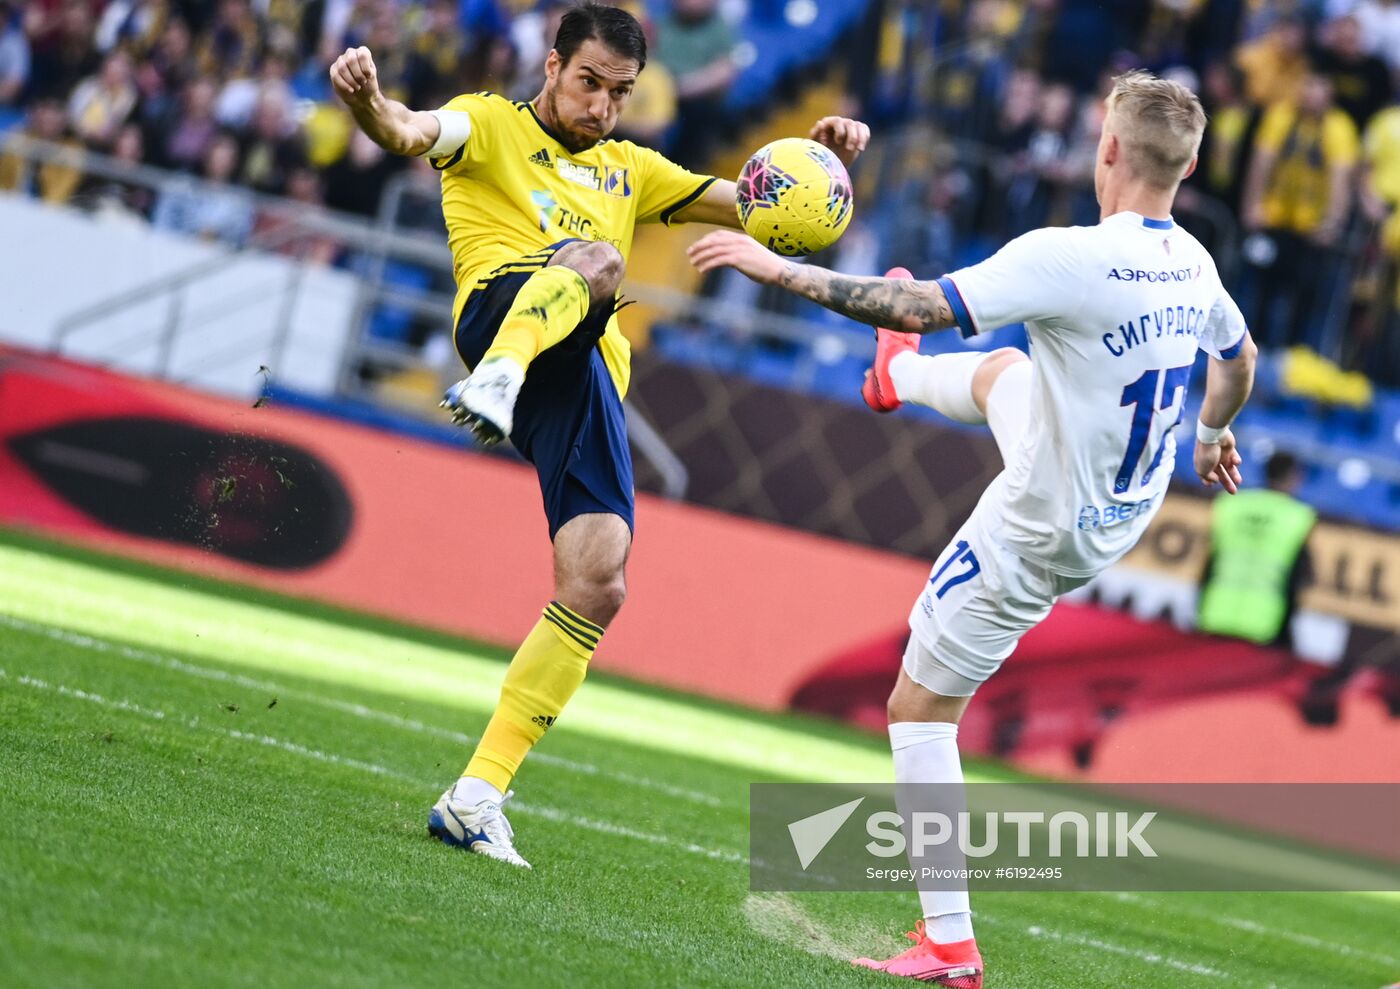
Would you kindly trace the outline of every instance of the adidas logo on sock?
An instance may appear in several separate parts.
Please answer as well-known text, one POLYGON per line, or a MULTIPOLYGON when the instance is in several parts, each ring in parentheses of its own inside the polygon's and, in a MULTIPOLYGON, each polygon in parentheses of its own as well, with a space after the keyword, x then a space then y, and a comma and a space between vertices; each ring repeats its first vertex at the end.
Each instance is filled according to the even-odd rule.
POLYGON ((556 716, 534 716, 530 721, 545 729, 550 728, 556 720, 556 716))
POLYGON ((549 169, 553 169, 554 165, 546 148, 542 148, 529 157, 528 161, 533 164, 541 166, 549 169))

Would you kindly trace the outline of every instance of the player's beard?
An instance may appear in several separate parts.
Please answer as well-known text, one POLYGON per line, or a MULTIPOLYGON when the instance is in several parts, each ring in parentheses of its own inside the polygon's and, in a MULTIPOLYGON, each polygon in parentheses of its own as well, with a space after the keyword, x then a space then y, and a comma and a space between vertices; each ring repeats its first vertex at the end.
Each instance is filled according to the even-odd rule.
POLYGON ((565 123, 559 112, 556 93, 554 87, 549 87, 544 94, 544 101, 561 143, 572 153, 578 154, 597 145, 603 137, 602 133, 596 138, 581 134, 569 128, 565 123))

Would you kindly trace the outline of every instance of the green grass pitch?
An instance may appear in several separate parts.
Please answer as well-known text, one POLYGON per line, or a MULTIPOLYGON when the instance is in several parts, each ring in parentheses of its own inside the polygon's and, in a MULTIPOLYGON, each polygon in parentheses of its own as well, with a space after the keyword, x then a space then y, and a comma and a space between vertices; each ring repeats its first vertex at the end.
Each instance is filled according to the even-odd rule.
MULTIPOLYGON (((896 951, 917 911, 913 894, 752 894, 747 890, 747 783, 783 779, 888 780, 889 754, 882 740, 812 720, 764 715, 594 676, 520 775, 512 818, 530 873, 438 845, 425 835, 426 810, 462 766, 500 686, 502 655, 436 635, 123 564, 10 534, 0 539, 0 986, 36 986, 531 986, 882 986, 895 981, 850 967, 848 957, 896 951)), ((1073 989, 1204 986, 1292 989, 1375 989, 1400 978, 1400 899, 1379 894, 1000 894, 973 900, 989 989, 1073 989)), ((1003 768, 977 763, 968 775, 1007 775, 1003 768)))

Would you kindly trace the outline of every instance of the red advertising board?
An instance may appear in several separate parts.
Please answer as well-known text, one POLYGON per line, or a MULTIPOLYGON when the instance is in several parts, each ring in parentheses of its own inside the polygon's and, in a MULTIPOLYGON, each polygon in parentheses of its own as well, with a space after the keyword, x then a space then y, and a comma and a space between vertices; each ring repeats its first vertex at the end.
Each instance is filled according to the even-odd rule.
MULTIPOLYGON (((27 528, 132 557, 445 630, 509 648, 521 639, 551 594, 550 551, 534 473, 526 466, 274 406, 257 408, 20 350, 0 348, 0 524, 27 528)), ((1052 774, 1108 780, 1400 780, 1400 724, 1376 693, 1344 697, 1341 722, 1328 730, 1307 726, 1296 711, 1300 666, 1277 652, 1185 633, 1092 607, 1061 604, 982 691, 962 727, 963 746, 1052 774)), ((803 707, 880 729, 885 696, 898 668, 908 608, 929 570, 925 561, 642 494, 637 509, 638 540, 629 566, 629 600, 593 662, 611 672, 761 708, 803 707)))

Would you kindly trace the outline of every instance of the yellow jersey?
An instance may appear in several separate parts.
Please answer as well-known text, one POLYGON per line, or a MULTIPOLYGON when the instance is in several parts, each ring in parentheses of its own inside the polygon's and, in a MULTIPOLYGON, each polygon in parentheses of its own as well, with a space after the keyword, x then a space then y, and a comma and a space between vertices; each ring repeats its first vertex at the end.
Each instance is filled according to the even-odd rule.
POLYGON ((1277 153, 1277 160, 1263 197, 1262 206, 1267 226, 1305 234, 1313 232, 1322 222, 1329 208, 1330 184, 1329 172, 1332 167, 1353 167, 1361 155, 1360 139, 1350 117, 1341 110, 1331 108, 1320 118, 1306 118, 1290 103, 1275 104, 1264 116, 1255 139, 1256 147, 1277 153))
MULTIPOLYGON (((428 160, 441 174, 443 212, 453 257, 457 289, 453 311, 454 326, 470 295, 500 274, 538 269, 547 261, 549 248, 571 238, 610 242, 627 260, 636 223, 671 222, 676 212, 698 199, 716 179, 687 171, 658 153, 625 141, 605 140, 584 152, 569 152, 527 102, 515 102, 491 93, 456 96, 442 109, 467 112, 472 124, 466 144, 450 154, 428 160)), ((625 395, 630 375, 630 346, 612 317, 599 347, 620 393, 625 395)))

